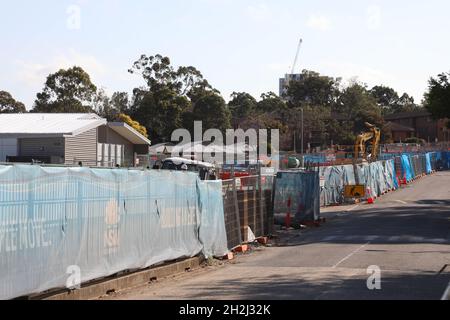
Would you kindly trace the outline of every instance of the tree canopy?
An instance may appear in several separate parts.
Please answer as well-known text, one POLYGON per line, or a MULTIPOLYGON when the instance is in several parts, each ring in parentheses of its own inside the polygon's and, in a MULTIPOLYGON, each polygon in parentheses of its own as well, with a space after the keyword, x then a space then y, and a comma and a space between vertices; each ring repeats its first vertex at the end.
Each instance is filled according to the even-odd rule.
MULTIPOLYGON (((245 129, 254 128, 279 129, 281 133, 281 149, 292 150, 296 144, 298 149, 302 126, 301 116, 303 112, 303 128, 305 145, 322 147, 334 144, 353 144, 357 134, 366 130, 365 121, 385 129, 383 116, 396 113, 421 110, 421 106, 415 103, 414 98, 406 93, 400 94, 392 88, 380 84, 369 89, 366 85, 355 81, 343 86, 341 78, 334 78, 312 71, 304 70, 298 79, 289 82, 286 95, 281 97, 272 92, 263 93, 258 99, 244 91, 232 92, 228 104, 219 91, 213 87, 198 69, 192 66, 174 66, 169 57, 157 55, 141 55, 132 65, 128 72, 144 79, 144 85, 133 89, 132 93, 116 92, 109 96, 104 89, 98 89, 92 82, 89 75, 81 68, 76 66, 66 70, 62 69, 48 76, 43 89, 37 96, 32 112, 95 112, 110 121, 124 121, 156 143, 170 141, 172 133, 175 129, 184 128, 193 131, 194 121, 202 121, 204 130, 215 128, 224 131, 232 127, 245 129)), ((427 108, 438 118, 449 117, 449 74, 442 74, 435 78, 430 79, 428 92, 425 97, 427 108)), ((13 99, 9 93, 0 91, 0 112, 26 112, 25 106, 13 99)), ((384 129, 383 140, 389 141, 389 133, 384 129)))
POLYGON ((441 73, 436 78, 432 77, 429 81, 429 85, 427 93, 425 95, 425 103, 427 110, 429 110, 436 119, 450 118, 450 84, 449 79, 450 73, 441 73))
POLYGON ((48 76, 42 92, 38 93, 32 112, 75 113, 93 112, 91 105, 97 91, 97 87, 92 83, 89 74, 80 67, 76 66, 66 70, 62 69, 55 73, 48 76))
POLYGON ((16 101, 10 93, 6 91, 0 91, 0 113, 26 113, 27 111, 25 106, 22 102, 16 101))

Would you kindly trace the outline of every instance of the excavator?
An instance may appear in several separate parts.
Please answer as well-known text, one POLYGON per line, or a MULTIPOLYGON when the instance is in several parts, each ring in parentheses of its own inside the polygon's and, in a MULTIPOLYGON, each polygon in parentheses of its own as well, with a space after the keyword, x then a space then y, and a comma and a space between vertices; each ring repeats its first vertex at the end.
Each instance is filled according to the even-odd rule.
POLYGON ((354 159, 356 160, 361 159, 368 161, 374 161, 378 159, 379 153, 379 147, 381 136, 381 130, 374 125, 366 122, 365 125, 370 130, 359 135, 358 136, 355 143, 355 150, 354 159), (370 155, 367 154, 367 150, 366 143, 372 141, 371 147, 372 146, 370 155))

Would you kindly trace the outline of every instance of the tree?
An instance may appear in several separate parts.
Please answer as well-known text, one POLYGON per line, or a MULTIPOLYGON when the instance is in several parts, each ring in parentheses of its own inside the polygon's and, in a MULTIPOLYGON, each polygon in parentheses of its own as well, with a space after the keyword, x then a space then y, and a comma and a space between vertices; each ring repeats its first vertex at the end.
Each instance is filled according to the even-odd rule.
POLYGON ((133 67, 128 71, 133 74, 140 74, 146 82, 148 87, 151 91, 156 91, 161 88, 166 87, 175 92, 179 95, 187 97, 194 101, 198 91, 213 90, 207 81, 203 76, 199 70, 192 66, 185 67, 181 66, 176 70, 171 64, 170 58, 158 54, 154 56, 150 56, 142 55, 133 65, 133 67))
POLYGON ((269 93, 264 93, 261 95, 261 99, 258 103, 257 106, 257 110, 260 112, 278 112, 282 111, 287 110, 287 106, 285 101, 273 92, 267 92, 269 93))
MULTIPOLYGON (((176 69, 172 66, 169 58, 161 55, 150 56, 142 55, 133 65, 129 72, 133 74, 140 74, 146 82, 147 87, 135 89, 133 93, 133 100, 129 113, 132 117, 145 126, 150 134, 157 141, 166 141, 170 140, 173 130, 183 127, 188 128, 193 127, 193 105, 202 100, 205 96, 212 95, 219 95, 219 92, 211 87, 207 81, 197 69, 191 66, 185 67, 182 66, 176 69)), ((220 114, 216 115, 220 118, 220 114)))
POLYGON ((337 102, 335 109, 337 114, 344 115, 347 119, 347 121, 353 121, 353 132, 355 135, 367 130, 364 122, 368 122, 382 128, 384 123, 381 111, 376 100, 363 84, 358 83, 354 83, 343 90, 337 102))
POLYGON ((339 91, 339 87, 341 79, 335 79, 326 76, 322 76, 316 72, 304 70, 299 81, 290 81, 287 95, 292 103, 292 104, 297 105, 331 106, 335 101, 339 91))
POLYGON ((386 114, 393 113, 397 108, 399 101, 399 96, 397 92, 392 88, 380 85, 374 87, 370 90, 370 94, 375 98, 378 105, 382 110, 386 114))
POLYGON ((138 122, 134 120, 129 116, 121 113, 121 114, 118 115, 117 120, 118 120, 127 124, 147 138, 148 138, 148 136, 147 129, 138 122))
POLYGON ((429 81, 429 85, 427 93, 425 95, 425 104, 428 111, 432 114, 435 119, 443 119, 450 118, 450 84, 449 79, 450 73, 442 73, 437 76, 437 78, 431 78, 429 81))
POLYGON ((0 91, 0 113, 27 113, 25 105, 21 102, 15 100, 9 92, 4 91, 0 91))
POLYGON ((244 92, 236 93, 238 92, 233 92, 231 96, 232 100, 228 104, 232 117, 232 121, 234 128, 238 128, 241 122, 243 121, 253 113, 255 113, 257 107, 257 103, 256 99, 249 94, 244 92))
POLYGON ((129 112, 130 106, 130 101, 129 96, 127 92, 114 92, 111 98, 111 104, 113 109, 121 113, 125 113, 129 112))
POLYGON ((185 97, 179 96, 174 91, 167 87, 163 87, 154 92, 153 91, 137 89, 134 90, 133 105, 130 111, 130 115, 140 123, 146 127, 148 132, 152 138, 159 142, 169 141, 174 130, 178 129, 182 127, 182 115, 189 108, 190 104, 189 100, 185 97))
POLYGON ((128 95, 128 93, 124 92, 115 92, 110 98, 103 89, 100 89, 94 96, 92 103, 92 109, 99 115, 109 121, 113 121, 117 119, 120 114, 128 114, 130 111, 130 105, 128 95))
POLYGON ((193 114, 194 120, 203 122, 203 126, 204 130, 211 129, 218 129, 224 132, 225 130, 230 128, 230 119, 231 115, 229 110, 226 104, 224 99, 219 95, 215 93, 209 93, 200 98, 194 105, 193 110, 193 114))
POLYGON ((43 91, 38 93, 33 112, 64 113, 79 113, 92 112, 91 104, 95 96, 97 90, 96 86, 92 83, 89 75, 80 67, 73 67, 66 70, 62 69, 55 73, 48 76, 43 91))

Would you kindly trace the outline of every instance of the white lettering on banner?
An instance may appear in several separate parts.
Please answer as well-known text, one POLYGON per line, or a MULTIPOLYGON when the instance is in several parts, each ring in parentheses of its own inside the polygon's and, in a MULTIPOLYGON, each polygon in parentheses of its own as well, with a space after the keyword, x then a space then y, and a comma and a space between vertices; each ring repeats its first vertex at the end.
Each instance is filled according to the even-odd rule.
POLYGON ((108 203, 105 209, 105 218, 106 228, 104 238, 105 236, 105 243, 106 254, 110 255, 115 253, 119 251, 120 243, 119 227, 120 217, 119 208, 117 200, 111 199, 108 203))
POLYGON ((20 223, 5 225, 6 224, 0 225, 0 252, 14 252, 22 250, 49 247, 51 246, 51 242, 48 238, 47 233, 48 226, 45 220, 31 220, 31 219, 20 223))

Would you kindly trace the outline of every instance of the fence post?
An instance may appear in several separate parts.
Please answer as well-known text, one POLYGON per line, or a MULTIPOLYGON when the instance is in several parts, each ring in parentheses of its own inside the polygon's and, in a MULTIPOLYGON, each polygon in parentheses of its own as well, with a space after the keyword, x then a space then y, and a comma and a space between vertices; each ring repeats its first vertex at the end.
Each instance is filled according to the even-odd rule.
MULTIPOLYGON (((236 178, 233 176, 232 181, 233 179, 233 194, 235 210, 236 219, 238 226, 237 230, 238 228, 239 238, 242 245, 243 240, 242 236, 240 220, 239 208, 238 201, 237 193, 236 178)), ((234 176, 234 171, 233 169, 232 176, 233 174, 234 176)))
POLYGON ((265 228, 264 205, 264 201, 262 183, 262 173, 261 164, 259 164, 258 177, 259 194, 260 210, 260 218, 261 232, 261 236, 267 236, 263 233, 265 233, 265 228))

